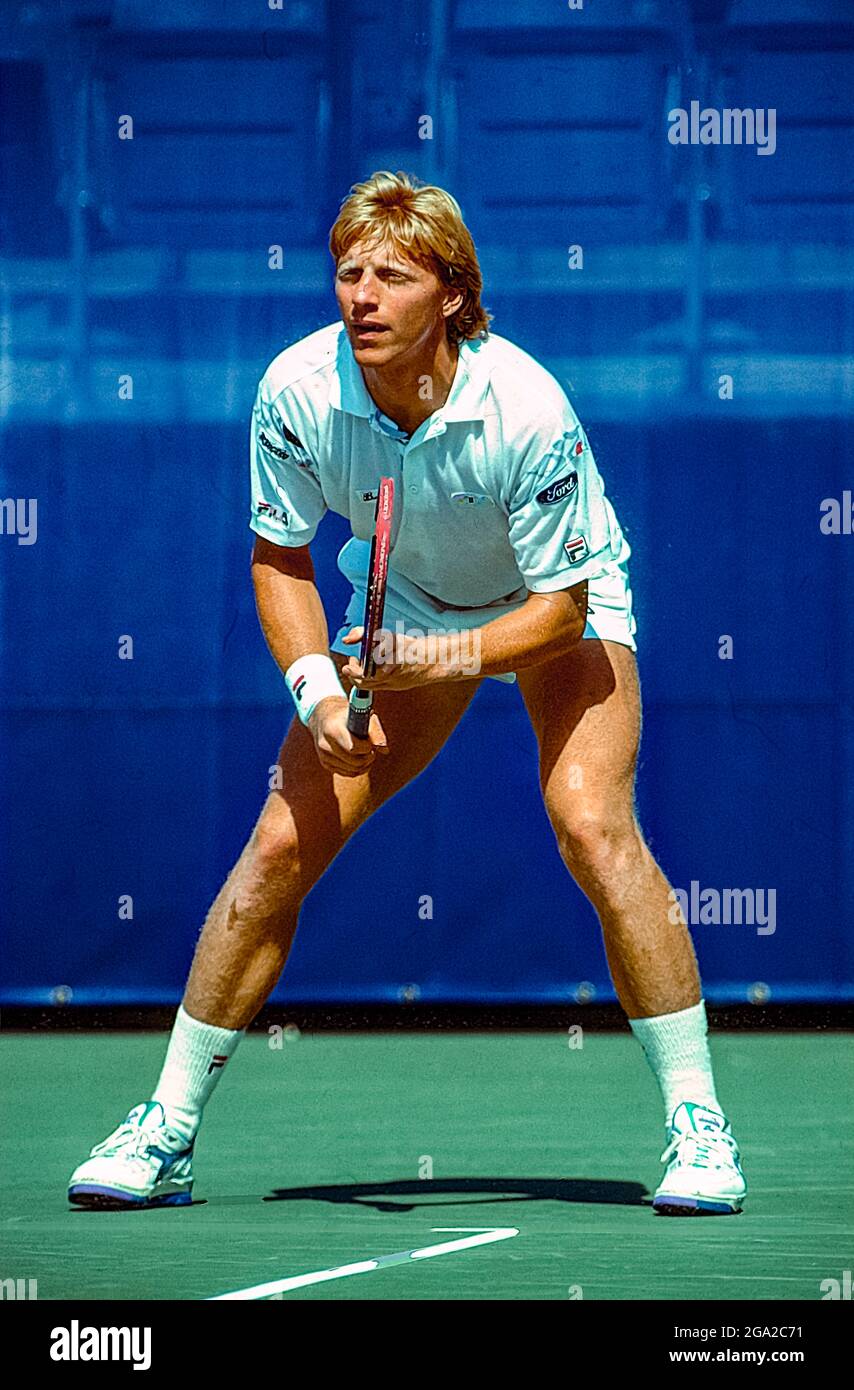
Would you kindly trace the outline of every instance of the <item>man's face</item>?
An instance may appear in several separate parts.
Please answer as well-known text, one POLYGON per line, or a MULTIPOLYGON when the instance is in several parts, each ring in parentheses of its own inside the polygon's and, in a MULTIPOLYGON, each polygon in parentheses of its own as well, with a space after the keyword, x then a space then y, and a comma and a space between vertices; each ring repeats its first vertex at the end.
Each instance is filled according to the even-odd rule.
POLYGON ((437 332, 444 334, 446 319, 442 307, 447 303, 456 307, 453 299, 433 271, 403 257, 390 245, 356 242, 340 260, 336 272, 335 287, 338 304, 357 362, 363 366, 380 367, 404 356, 415 356, 435 338, 437 332))

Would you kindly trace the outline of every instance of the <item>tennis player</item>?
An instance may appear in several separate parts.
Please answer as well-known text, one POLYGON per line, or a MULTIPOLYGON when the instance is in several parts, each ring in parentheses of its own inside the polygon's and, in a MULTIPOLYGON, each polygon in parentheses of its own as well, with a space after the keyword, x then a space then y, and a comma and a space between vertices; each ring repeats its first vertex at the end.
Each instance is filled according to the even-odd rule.
POLYGON ((607 497, 585 432, 556 378, 512 342, 490 332, 476 250, 457 203, 445 190, 381 171, 351 190, 329 235, 340 320, 297 342, 274 359, 257 390, 251 444, 253 578, 261 626, 294 700, 296 713, 278 757, 280 779, 205 922, 156 1088, 73 1173, 68 1197, 77 1205, 123 1207, 190 1202, 193 1149, 203 1110, 246 1029, 274 988, 285 966, 303 899, 357 828, 428 765, 449 738, 483 679, 516 680, 538 742, 543 798, 565 865, 598 913, 614 989, 660 1085, 665 1112, 664 1176, 652 1204, 662 1214, 737 1213, 747 1192, 738 1149, 715 1089, 700 981, 690 935, 665 877, 646 845, 634 811, 634 777, 640 730, 640 701, 626 539, 607 497), (384 627, 399 637, 368 683, 357 660, 378 479, 395 479, 396 507, 384 627), (353 531, 338 560, 354 591, 344 622, 331 641, 311 562, 311 543, 327 507, 348 518, 353 531), (353 684, 375 691, 368 739, 347 732, 348 693, 353 684))

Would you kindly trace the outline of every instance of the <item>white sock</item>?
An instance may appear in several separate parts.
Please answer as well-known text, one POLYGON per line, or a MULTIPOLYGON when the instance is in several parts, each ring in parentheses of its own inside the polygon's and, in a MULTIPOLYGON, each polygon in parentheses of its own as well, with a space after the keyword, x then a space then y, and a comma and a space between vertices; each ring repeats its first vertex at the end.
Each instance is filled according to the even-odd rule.
POLYGON ((640 1043, 659 1084, 665 1108, 665 1122, 668 1123, 678 1105, 687 1100, 723 1112, 717 1099, 707 1038, 707 1021, 704 999, 697 1006, 662 1016, 629 1020, 631 1029, 640 1043))
POLYGON ((163 1104, 167 1126, 189 1143, 193 1140, 200 1123, 203 1109, 219 1080, 226 1063, 233 1054, 246 1031, 215 1027, 192 1018, 181 1005, 178 1010, 160 1077, 151 1099, 163 1104))

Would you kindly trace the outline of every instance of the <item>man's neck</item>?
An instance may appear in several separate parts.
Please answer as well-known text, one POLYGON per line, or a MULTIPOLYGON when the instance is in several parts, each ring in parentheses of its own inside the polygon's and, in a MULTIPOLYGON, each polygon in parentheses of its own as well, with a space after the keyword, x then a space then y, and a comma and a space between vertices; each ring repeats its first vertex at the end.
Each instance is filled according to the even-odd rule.
POLYGON ((405 361, 382 369, 363 367, 362 372, 369 393, 380 410, 406 432, 412 434, 426 418, 442 407, 450 394, 456 374, 459 352, 444 335, 433 352, 413 362, 405 361), (426 400, 422 398, 426 378, 432 383, 432 392, 426 400))

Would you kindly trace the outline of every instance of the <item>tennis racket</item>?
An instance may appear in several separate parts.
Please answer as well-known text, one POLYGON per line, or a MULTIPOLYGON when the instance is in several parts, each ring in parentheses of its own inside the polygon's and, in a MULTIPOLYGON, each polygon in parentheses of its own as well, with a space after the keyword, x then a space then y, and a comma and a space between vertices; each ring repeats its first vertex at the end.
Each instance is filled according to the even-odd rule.
MULTIPOLYGON (((363 635, 360 653, 360 663, 366 676, 371 678, 376 670, 373 653, 375 635, 382 623, 387 583, 394 500, 394 480, 385 476, 380 481, 375 516, 375 530, 372 540, 367 585, 363 635)), ((367 738, 374 693, 369 690, 362 691, 354 687, 349 696, 348 729, 355 737, 367 738)))

